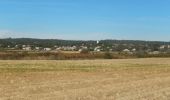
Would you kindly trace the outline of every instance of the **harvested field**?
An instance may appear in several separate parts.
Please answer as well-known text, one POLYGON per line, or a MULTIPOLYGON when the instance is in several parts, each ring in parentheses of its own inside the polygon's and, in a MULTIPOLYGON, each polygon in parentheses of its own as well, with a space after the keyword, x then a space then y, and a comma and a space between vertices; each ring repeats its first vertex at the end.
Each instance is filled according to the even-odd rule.
POLYGON ((0 61, 0 100, 170 100, 170 58, 149 58, 147 59, 128 59, 106 60, 65 60, 61 61, 43 60, 12 60, 0 61))

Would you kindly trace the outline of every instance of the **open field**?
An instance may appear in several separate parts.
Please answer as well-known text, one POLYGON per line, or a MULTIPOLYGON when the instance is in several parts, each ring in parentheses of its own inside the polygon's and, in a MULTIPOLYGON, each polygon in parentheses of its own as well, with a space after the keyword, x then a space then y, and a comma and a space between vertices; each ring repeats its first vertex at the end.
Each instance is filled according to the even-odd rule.
POLYGON ((170 58, 148 58, 146 59, 134 59, 100 60, 66 60, 62 61, 42 60, 37 61, 35 60, 12 60, 0 61, 0 100, 170 100, 170 58))

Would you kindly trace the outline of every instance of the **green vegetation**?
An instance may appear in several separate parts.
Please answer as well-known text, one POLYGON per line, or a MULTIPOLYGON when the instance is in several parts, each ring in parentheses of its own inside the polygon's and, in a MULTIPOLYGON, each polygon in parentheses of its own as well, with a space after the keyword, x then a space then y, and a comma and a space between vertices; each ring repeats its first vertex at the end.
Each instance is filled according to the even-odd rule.
POLYGON ((111 40, 91 41, 79 41, 67 40, 47 39, 40 39, 20 38, 16 39, 8 38, 6 39, 0 39, 0 60, 62 60, 93 59, 118 59, 137 58, 141 58, 162 57, 170 57, 170 42, 146 41, 142 41, 126 40, 111 40), (67 52, 65 51, 69 51, 69 53, 67 52))
POLYGON ((62 47, 63 46, 74 46, 78 47, 85 46, 89 48, 89 50, 91 50, 93 51, 95 47, 100 46, 102 51, 106 51, 110 49, 112 49, 112 51, 119 51, 119 52, 125 49, 131 49, 135 48, 138 51, 144 51, 149 50, 154 51, 158 51, 160 46, 165 45, 166 45, 163 50, 159 50, 162 51, 167 51, 167 53, 169 49, 168 45, 170 45, 170 42, 166 42, 152 41, 146 41, 128 40, 101 40, 100 43, 96 43, 96 41, 87 41, 79 40, 81 41, 71 40, 67 40, 49 39, 39 39, 23 38, 19 38, 15 39, 11 38, 6 38, 8 39, 0 39, 0 49, 6 49, 10 48, 21 49, 23 45, 28 45, 32 48, 38 47, 47 48, 54 48, 54 46, 62 47), (17 48, 16 46, 17 44, 17 48))
MULTIPOLYGON (((107 55, 103 53, 91 53, 85 50, 86 51, 83 51, 79 53, 73 53, 75 52, 70 53, 54 52, 34 52, 18 51, 0 52, 0 59, 3 60, 69 60, 84 59, 107 59, 106 57, 107 55)), ((116 55, 114 56, 119 56, 120 59, 121 57, 120 55, 116 55)), ((114 54, 109 54, 112 55, 114 54)), ((122 57, 123 59, 123 56, 122 57)))
POLYGON ((67 53, 63 52, 34 52, 18 51, 6 51, 2 52, 1 50, 0 55, 0 60, 70 60, 89 59, 93 60, 91 59, 122 59, 139 58, 152 58, 154 57, 163 58, 167 57, 166 58, 170 57, 170 56, 169 52, 168 54, 160 53, 162 54, 134 54, 120 53, 104 52, 98 52, 94 53, 96 52, 83 51, 79 53, 75 52, 71 52, 67 53))

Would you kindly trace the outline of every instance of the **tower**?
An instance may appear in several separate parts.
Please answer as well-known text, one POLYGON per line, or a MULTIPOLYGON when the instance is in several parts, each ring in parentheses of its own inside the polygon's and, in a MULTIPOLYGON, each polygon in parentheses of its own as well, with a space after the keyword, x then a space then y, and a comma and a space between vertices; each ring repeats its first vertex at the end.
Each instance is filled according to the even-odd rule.
POLYGON ((101 42, 98 40, 97 43, 98 44, 101 42))

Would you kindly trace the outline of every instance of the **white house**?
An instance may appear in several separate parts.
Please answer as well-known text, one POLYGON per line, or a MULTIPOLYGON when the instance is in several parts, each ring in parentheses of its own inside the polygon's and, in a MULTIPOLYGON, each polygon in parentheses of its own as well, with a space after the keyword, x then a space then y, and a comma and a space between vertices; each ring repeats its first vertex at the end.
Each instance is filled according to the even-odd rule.
POLYGON ((101 47, 99 46, 98 46, 94 48, 94 51, 100 52, 101 51, 101 47))
POLYGON ((130 52, 130 50, 128 49, 124 49, 123 52, 130 52))
POLYGON ((132 48, 132 52, 135 52, 136 51, 135 47, 133 50, 132 48))
POLYGON ((51 51, 53 49, 49 48, 44 48, 44 51, 51 51))
POLYGON ((150 54, 155 54, 153 55, 160 54, 160 52, 158 51, 154 51, 149 53, 150 54))
POLYGON ((99 42, 101 41, 97 41, 97 44, 101 43, 99 42))
POLYGON ((27 45, 22 45, 22 48, 25 48, 26 46, 27 45))
POLYGON ((23 50, 30 51, 31 51, 31 47, 24 47, 23 50))
POLYGON ((40 47, 35 47, 35 50, 40 50, 40 47))
POLYGON ((162 49, 165 49, 165 45, 163 45, 158 48, 162 49))
POLYGON ((18 48, 18 45, 15 45, 15 48, 18 48))
POLYGON ((169 48, 170 48, 170 45, 166 46, 169 48))

